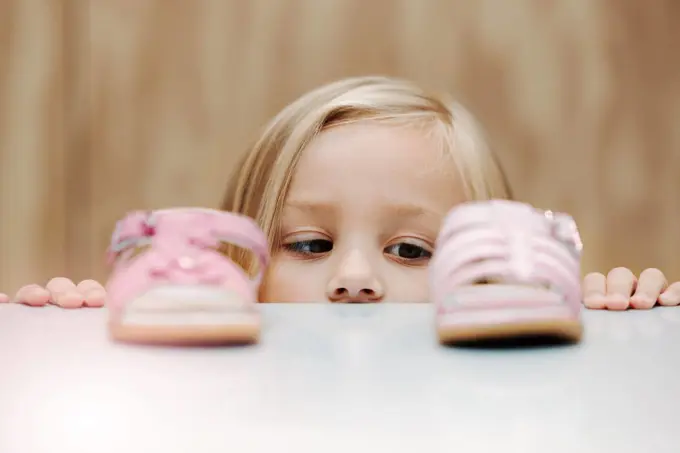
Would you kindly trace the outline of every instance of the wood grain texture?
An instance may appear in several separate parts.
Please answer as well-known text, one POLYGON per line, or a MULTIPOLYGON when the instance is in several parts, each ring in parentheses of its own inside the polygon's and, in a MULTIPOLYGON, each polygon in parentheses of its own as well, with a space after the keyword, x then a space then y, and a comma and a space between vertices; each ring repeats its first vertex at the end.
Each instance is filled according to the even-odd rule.
POLYGON ((66 273, 67 251, 65 244, 68 210, 66 195, 66 169, 65 164, 69 114, 66 89, 65 32, 69 21, 64 3, 35 0, 0 2, 0 289, 14 289, 21 283, 44 280, 51 276, 66 273))
POLYGON ((655 0, 653 9, 633 0, 512 0, 421 0, 194 0, 4 0, 0 7, 0 288, 8 290, 64 272, 75 279, 106 277, 102 255, 116 219, 128 209, 183 205, 218 205, 230 169, 270 116, 305 91, 340 77, 365 74, 386 74, 410 78, 426 86, 454 94, 480 118, 504 163, 518 197, 542 207, 570 211, 579 222, 586 247, 584 270, 603 270, 622 265, 637 271, 650 266, 663 268, 671 278, 680 279, 680 104, 680 30, 680 2, 655 0))

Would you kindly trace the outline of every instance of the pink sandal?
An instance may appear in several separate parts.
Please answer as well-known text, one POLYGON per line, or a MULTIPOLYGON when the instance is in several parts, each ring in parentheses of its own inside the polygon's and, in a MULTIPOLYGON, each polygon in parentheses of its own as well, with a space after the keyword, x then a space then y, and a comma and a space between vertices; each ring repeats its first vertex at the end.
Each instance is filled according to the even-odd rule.
POLYGON ((431 295, 436 306, 437 331, 441 344, 478 340, 489 340, 531 336, 554 337, 577 343, 582 336, 581 311, 580 260, 582 245, 575 223, 569 215, 539 211, 529 205, 511 201, 496 200, 488 202, 471 202, 461 205, 450 212, 444 221, 430 266, 431 295))
POLYGON ((109 312, 109 332, 115 340, 148 343, 197 344, 216 343, 253 343, 258 341, 260 330, 260 316, 256 304, 260 280, 269 260, 267 240, 263 232, 250 218, 226 212, 195 208, 184 208, 145 212, 132 212, 118 223, 112 239, 109 256, 115 267, 107 285, 107 305, 109 312), (252 250, 259 260, 258 275, 253 279, 238 265, 222 253, 226 243, 252 250))

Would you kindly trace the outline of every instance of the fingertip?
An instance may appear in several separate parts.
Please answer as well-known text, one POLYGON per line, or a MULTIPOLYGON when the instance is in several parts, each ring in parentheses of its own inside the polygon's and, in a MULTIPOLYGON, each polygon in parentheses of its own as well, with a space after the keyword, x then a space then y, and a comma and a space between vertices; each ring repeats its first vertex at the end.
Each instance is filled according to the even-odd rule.
POLYGON ((106 293, 103 289, 92 289, 84 294, 84 302, 86 306, 91 307, 102 307, 105 305, 106 293))
POLYGON ((589 305, 595 305, 588 308, 596 308, 597 305, 601 303, 606 290, 606 278, 603 274, 595 272, 587 274, 584 278, 582 287, 583 291, 584 303, 587 299, 589 305))
POLYGON ((94 280, 88 279, 89 280, 84 280, 80 282, 77 286, 77 290, 84 294, 94 290, 104 291, 104 287, 98 282, 94 280))
POLYGON ((680 298, 669 296, 661 295, 659 298, 659 304, 663 306, 667 306, 667 307, 680 305, 680 298))
POLYGON ((16 302, 22 304, 32 306, 43 306, 49 304, 51 297, 49 291, 38 285, 34 284, 23 287, 16 293, 16 302))
POLYGON ((0 293, 0 303, 9 303, 10 300, 8 295, 0 293))
POLYGON ((624 310, 630 307, 630 299, 637 289, 637 279, 630 269, 619 267, 613 269, 608 273, 606 281, 606 297, 608 310, 624 310))
POLYGON ((583 284, 586 286, 604 286, 606 282, 606 277, 604 274, 597 272, 591 272, 586 275, 583 279, 583 284))
POLYGON ((666 279, 664 273, 660 270, 656 268, 646 268, 640 275, 640 279, 647 278, 652 278, 656 280, 660 280, 665 281, 666 279))
POLYGON ((667 306, 675 306, 680 305, 680 282, 678 282, 673 284, 664 292, 659 296, 659 301, 660 305, 667 306))
POLYGON ((589 296, 584 298, 583 303, 585 307, 589 309, 600 310, 605 309, 606 305, 603 297, 593 296, 589 296))
POLYGON ((84 303, 84 299, 83 295, 76 291, 67 291, 60 294, 54 300, 55 304, 63 308, 78 308, 82 307, 84 303))
POLYGON ((46 285, 46 289, 54 295, 67 292, 76 289, 76 286, 73 281, 67 278, 61 277, 57 277, 50 280, 46 285))
POLYGON ((630 299, 630 306, 635 309, 640 309, 644 310, 653 308, 656 304, 656 299, 646 294, 634 294, 630 299))
POLYGON ((605 275, 599 272, 589 272, 584 278, 584 280, 592 279, 594 278, 598 279, 605 278, 605 275))
POLYGON ((629 269, 624 267, 616 267, 611 270, 607 275, 607 279, 616 278, 631 278, 632 280, 636 280, 635 274, 629 269))
POLYGON ((604 300, 605 307, 610 310, 616 311, 620 311, 627 310, 630 305, 630 299, 626 297, 617 295, 608 295, 604 300))

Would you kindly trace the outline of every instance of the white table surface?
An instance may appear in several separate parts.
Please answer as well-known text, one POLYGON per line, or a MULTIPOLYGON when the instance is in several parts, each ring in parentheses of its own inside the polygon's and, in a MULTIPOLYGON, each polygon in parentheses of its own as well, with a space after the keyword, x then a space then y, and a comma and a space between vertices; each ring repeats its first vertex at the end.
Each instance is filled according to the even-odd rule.
POLYGON ((659 308, 643 312, 585 312, 586 336, 579 346, 490 350, 445 348, 435 342, 431 306, 394 304, 355 306, 320 304, 263 305, 265 329, 261 344, 254 347, 199 349, 145 347, 114 344, 105 336, 105 309, 69 310, 0 305, 0 453, 93 453, 332 452, 591 453, 680 453, 680 308, 659 308))

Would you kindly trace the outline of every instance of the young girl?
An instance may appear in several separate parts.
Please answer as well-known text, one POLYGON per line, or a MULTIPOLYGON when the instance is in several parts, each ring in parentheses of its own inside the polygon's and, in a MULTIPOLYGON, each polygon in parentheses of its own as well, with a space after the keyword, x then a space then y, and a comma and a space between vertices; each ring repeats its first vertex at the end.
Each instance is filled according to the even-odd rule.
MULTIPOLYGON (((232 177, 221 209, 249 215, 258 222, 270 240, 272 258, 260 295, 261 302, 428 302, 427 267, 443 217, 452 207, 466 200, 509 199, 512 195, 501 168, 471 115, 461 105, 449 104, 409 82, 385 77, 365 77, 342 80, 316 89, 287 106, 269 124, 232 177)), ((680 305, 680 282, 669 285, 661 271, 649 268, 638 277, 625 268, 616 268, 606 275, 594 272, 584 278, 584 306, 599 309, 652 308, 655 304, 680 305)), ((103 286, 91 280, 76 284, 65 278, 54 278, 44 288, 35 284, 20 289, 13 301, 38 306, 52 303, 62 307, 103 306, 105 295, 103 286)), ((246 256, 234 255, 234 259, 249 267, 246 256)), ((0 300, 9 301, 7 295, 0 295, 0 300)))

